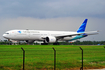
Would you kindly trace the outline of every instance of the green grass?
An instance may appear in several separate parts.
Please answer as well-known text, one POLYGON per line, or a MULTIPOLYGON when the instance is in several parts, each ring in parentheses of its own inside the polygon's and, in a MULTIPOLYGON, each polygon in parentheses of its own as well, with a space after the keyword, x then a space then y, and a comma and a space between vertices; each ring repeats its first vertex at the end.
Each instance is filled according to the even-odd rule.
POLYGON ((79 47, 83 47, 82 48, 84 52, 84 68, 104 68, 105 66, 105 48, 102 46, 84 46, 68 45, 55 45, 57 46, 51 45, 46 45, 48 46, 44 45, 43 46, 41 45, 0 45, 0 70, 22 70, 23 55, 22 55, 23 53, 21 47, 23 47, 25 51, 25 69, 28 70, 49 69, 49 70, 54 68, 54 52, 52 48, 53 46, 56 50, 56 54, 57 52, 56 58, 56 62, 57 66, 56 64, 57 69, 63 69, 61 70, 66 69, 77 68, 79 69, 81 67, 82 57, 81 51, 79 47))

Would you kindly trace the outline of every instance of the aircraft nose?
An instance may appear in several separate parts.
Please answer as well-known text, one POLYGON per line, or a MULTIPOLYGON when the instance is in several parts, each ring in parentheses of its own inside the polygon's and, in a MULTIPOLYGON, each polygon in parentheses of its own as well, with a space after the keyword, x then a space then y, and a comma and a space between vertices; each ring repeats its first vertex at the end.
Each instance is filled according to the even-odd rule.
POLYGON ((5 37, 5 34, 3 34, 3 37, 5 37))
POLYGON ((3 37, 6 38, 7 38, 6 34, 3 34, 3 37))

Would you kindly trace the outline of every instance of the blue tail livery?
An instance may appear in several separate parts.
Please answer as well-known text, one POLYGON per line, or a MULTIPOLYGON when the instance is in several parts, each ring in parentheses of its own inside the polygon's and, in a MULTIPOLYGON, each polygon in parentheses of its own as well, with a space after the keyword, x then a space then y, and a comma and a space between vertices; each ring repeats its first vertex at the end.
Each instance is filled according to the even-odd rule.
POLYGON ((77 33, 81 33, 85 32, 85 30, 88 18, 87 20, 86 18, 80 27, 77 31, 77 33))

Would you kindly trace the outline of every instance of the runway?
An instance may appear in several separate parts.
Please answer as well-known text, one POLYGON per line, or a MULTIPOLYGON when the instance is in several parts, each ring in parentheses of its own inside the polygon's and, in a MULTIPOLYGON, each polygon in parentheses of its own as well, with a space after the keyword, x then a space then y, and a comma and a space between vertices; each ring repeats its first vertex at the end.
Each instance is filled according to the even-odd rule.
POLYGON ((82 69, 85 70, 105 70, 105 68, 103 69, 82 69))

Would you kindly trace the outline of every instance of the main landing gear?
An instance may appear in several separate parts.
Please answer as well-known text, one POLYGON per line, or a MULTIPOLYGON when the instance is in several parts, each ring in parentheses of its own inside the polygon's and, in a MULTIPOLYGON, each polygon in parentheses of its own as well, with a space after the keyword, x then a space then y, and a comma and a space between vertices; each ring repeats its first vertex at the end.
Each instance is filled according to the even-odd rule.
POLYGON ((54 45, 61 45, 57 42, 55 43, 52 44, 54 45))
MULTIPOLYGON (((49 44, 44 41, 45 42, 40 44, 42 45, 47 45, 49 44)), ((55 42, 55 43, 52 44, 54 45, 60 45, 59 42, 55 42)))
POLYGON ((41 45, 48 45, 48 43, 41 43, 41 45))

